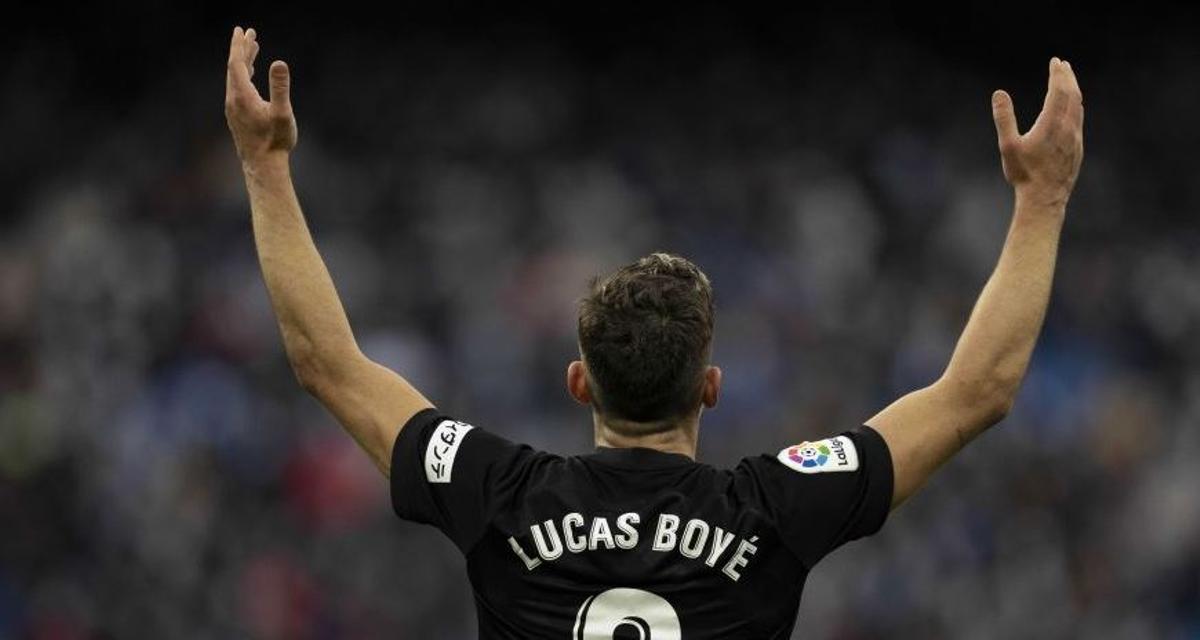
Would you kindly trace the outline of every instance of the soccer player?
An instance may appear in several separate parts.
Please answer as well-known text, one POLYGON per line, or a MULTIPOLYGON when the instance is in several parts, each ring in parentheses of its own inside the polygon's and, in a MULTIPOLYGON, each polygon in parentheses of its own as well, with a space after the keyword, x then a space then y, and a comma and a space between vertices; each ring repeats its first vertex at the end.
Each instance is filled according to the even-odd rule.
POLYGON ((1043 109, 1028 133, 1019 134, 1010 96, 997 90, 991 100, 1004 175, 1015 191, 1015 205, 1004 249, 939 380, 894 402, 863 424, 823 440, 786 446, 778 454, 747 457, 734 470, 719 470, 694 460, 701 412, 717 403, 722 371, 709 363, 713 326, 712 291, 707 277, 684 257, 653 253, 594 282, 579 309, 579 358, 566 368, 566 389, 591 410, 596 451, 567 458, 523 446, 442 412, 401 376, 371 361, 360 351, 328 273, 308 231, 289 174, 289 154, 297 142, 286 64, 276 60, 269 68, 269 100, 263 100, 251 82, 258 45, 254 30, 233 29, 228 61, 225 112, 244 171, 258 256, 291 366, 303 387, 331 412, 390 480, 393 506, 398 516, 440 528, 464 554, 476 601, 481 638, 787 638, 793 627, 805 578, 814 565, 837 546, 878 531, 890 511, 905 501, 952 455, 1007 414, 1023 377, 1046 311, 1064 212, 1082 160, 1083 107, 1080 89, 1069 63, 1053 58, 1043 109))

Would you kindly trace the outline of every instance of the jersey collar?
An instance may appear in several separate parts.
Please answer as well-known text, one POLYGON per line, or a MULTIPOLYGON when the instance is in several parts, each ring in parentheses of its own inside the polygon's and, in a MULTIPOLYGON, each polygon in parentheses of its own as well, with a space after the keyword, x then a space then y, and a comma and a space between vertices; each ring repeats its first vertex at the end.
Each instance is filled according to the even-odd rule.
POLYGON ((594 453, 585 457, 605 465, 630 470, 650 470, 674 468, 697 464, 694 460, 682 454, 665 452, 650 448, 636 447, 615 447, 597 446, 594 453))

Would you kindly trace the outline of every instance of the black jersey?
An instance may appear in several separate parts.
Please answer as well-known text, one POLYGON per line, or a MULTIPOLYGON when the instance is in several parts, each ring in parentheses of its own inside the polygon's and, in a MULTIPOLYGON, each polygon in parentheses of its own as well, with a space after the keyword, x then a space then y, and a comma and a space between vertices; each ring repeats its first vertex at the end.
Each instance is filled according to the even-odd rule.
POLYGON ((438 527, 464 554, 475 595, 480 638, 578 640, 637 638, 657 640, 714 638, 737 639, 788 638, 793 628, 805 579, 813 565, 840 544, 878 531, 888 514, 894 486, 890 452, 879 434, 867 426, 826 440, 787 447, 777 454, 744 458, 734 470, 721 470, 680 455, 640 448, 599 448, 592 454, 566 457, 540 452, 428 409, 414 416, 398 436, 393 453, 391 489, 394 509, 400 517, 438 527))

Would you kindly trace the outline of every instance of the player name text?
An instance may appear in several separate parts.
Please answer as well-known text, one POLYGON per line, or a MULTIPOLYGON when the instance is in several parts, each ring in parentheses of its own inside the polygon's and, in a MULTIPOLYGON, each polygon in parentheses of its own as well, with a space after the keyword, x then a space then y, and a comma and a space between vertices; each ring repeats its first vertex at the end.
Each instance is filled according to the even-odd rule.
POLYGON ((704 562, 707 566, 715 568, 720 564, 720 571, 731 580, 738 581, 742 571, 757 552, 757 535, 747 539, 698 518, 682 521, 679 515, 660 513, 653 526, 653 535, 648 542, 641 537, 642 517, 636 512, 623 513, 610 522, 609 517, 597 516, 588 520, 581 513, 571 512, 558 520, 550 519, 530 526, 534 554, 530 554, 515 537, 507 538, 511 548, 530 572, 545 562, 553 562, 567 553, 575 554, 602 549, 632 550, 647 543, 651 551, 659 553, 677 553, 688 559, 704 562))

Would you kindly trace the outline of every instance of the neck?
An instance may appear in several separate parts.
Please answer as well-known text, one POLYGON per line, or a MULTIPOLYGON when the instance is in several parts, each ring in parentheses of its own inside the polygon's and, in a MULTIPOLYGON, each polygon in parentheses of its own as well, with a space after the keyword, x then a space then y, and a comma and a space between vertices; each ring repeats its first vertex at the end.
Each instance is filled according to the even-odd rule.
POLYGON ((616 448, 630 448, 639 447, 684 455, 695 460, 698 437, 698 415, 668 423, 643 423, 607 418, 593 412, 595 442, 597 446, 616 448))

